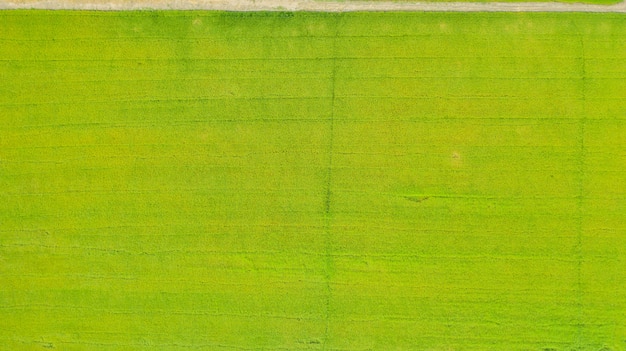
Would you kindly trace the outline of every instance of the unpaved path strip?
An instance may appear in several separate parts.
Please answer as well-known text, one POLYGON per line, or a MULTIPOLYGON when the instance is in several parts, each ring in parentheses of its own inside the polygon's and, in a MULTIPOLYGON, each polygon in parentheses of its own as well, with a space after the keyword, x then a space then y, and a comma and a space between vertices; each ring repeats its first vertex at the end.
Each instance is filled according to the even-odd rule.
POLYGON ((399 2, 377 1, 347 1, 343 2, 304 0, 158 0, 133 0, 94 1, 72 0, 61 1, 55 0, 38 0, 4 1, 0 0, 0 9, 71 9, 94 10, 136 10, 145 9, 212 10, 243 11, 313 11, 336 12, 365 11, 437 11, 460 12, 602 12, 613 12, 626 13, 626 1, 613 5, 606 5, 529 2, 523 3, 500 3, 496 2, 480 3, 456 2, 399 2))

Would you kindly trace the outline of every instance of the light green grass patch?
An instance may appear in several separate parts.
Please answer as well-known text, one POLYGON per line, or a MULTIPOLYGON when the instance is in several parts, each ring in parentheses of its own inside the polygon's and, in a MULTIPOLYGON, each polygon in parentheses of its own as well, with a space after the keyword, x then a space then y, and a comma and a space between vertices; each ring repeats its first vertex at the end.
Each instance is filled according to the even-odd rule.
POLYGON ((626 208, 625 167, 626 17, 616 14, 548 13, 301 13, 0 11, 0 348, 10 350, 439 350, 626 350, 626 208))

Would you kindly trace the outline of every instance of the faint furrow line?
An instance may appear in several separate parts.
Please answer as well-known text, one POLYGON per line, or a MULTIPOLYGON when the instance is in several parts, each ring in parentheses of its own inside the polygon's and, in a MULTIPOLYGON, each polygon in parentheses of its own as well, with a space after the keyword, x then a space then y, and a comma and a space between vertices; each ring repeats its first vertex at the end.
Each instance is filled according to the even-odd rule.
POLYGON ((339 26, 340 16, 335 16, 335 32, 332 41, 332 52, 334 53, 332 61, 331 80, 331 100, 329 130, 328 163, 326 178, 326 188, 324 214, 326 227, 325 234, 325 251, 326 255, 325 264, 326 298, 325 305, 325 323, 324 334, 322 342, 322 350, 327 350, 330 329, 332 290, 331 282, 333 269, 332 242, 332 219, 331 215, 332 185, 332 176, 334 143, 335 111, 336 84, 337 64, 336 60, 337 52, 337 41, 339 26))
POLYGON ((582 31, 578 27, 575 21, 573 23, 579 39, 580 53, 580 67, 581 91, 580 96, 582 103, 582 114, 579 120, 579 129, 578 133, 579 139, 578 156, 577 189, 578 193, 577 212, 577 225, 576 258, 576 274, 577 294, 576 301, 578 312, 578 320, 576 345, 578 349, 583 349, 583 338, 585 323, 583 312, 583 286, 582 277, 583 249, 583 242, 584 220, 585 214, 584 210, 585 190, 585 175, 586 171, 585 156, 586 158, 585 145, 586 117, 587 113, 586 94, 587 87, 586 60, 585 45, 582 31))

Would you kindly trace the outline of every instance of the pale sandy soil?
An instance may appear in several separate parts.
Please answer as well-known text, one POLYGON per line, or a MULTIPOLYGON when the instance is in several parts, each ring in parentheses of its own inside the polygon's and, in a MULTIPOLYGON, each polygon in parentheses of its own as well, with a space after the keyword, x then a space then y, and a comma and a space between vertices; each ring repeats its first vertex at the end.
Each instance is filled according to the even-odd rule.
POLYGON ((615 12, 626 13, 626 1, 613 5, 569 4, 549 2, 543 3, 536 2, 524 3, 499 3, 495 2, 483 3, 453 2, 398 2, 376 1, 345 1, 341 2, 331 1, 299 0, 0 0, 0 9, 32 8, 41 9, 74 9, 109 10, 166 9, 173 9, 190 10, 194 9, 244 11, 319 11, 336 12, 359 11, 451 11, 460 12, 471 11, 544 12, 615 12))

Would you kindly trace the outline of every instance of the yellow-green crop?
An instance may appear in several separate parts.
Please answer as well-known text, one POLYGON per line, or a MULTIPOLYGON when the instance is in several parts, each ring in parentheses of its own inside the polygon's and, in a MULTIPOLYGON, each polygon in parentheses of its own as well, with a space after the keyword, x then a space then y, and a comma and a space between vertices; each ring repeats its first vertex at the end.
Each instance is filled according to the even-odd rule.
POLYGON ((0 11, 0 350, 494 350, 626 351, 626 17, 622 14, 547 13, 297 13, 0 11))

